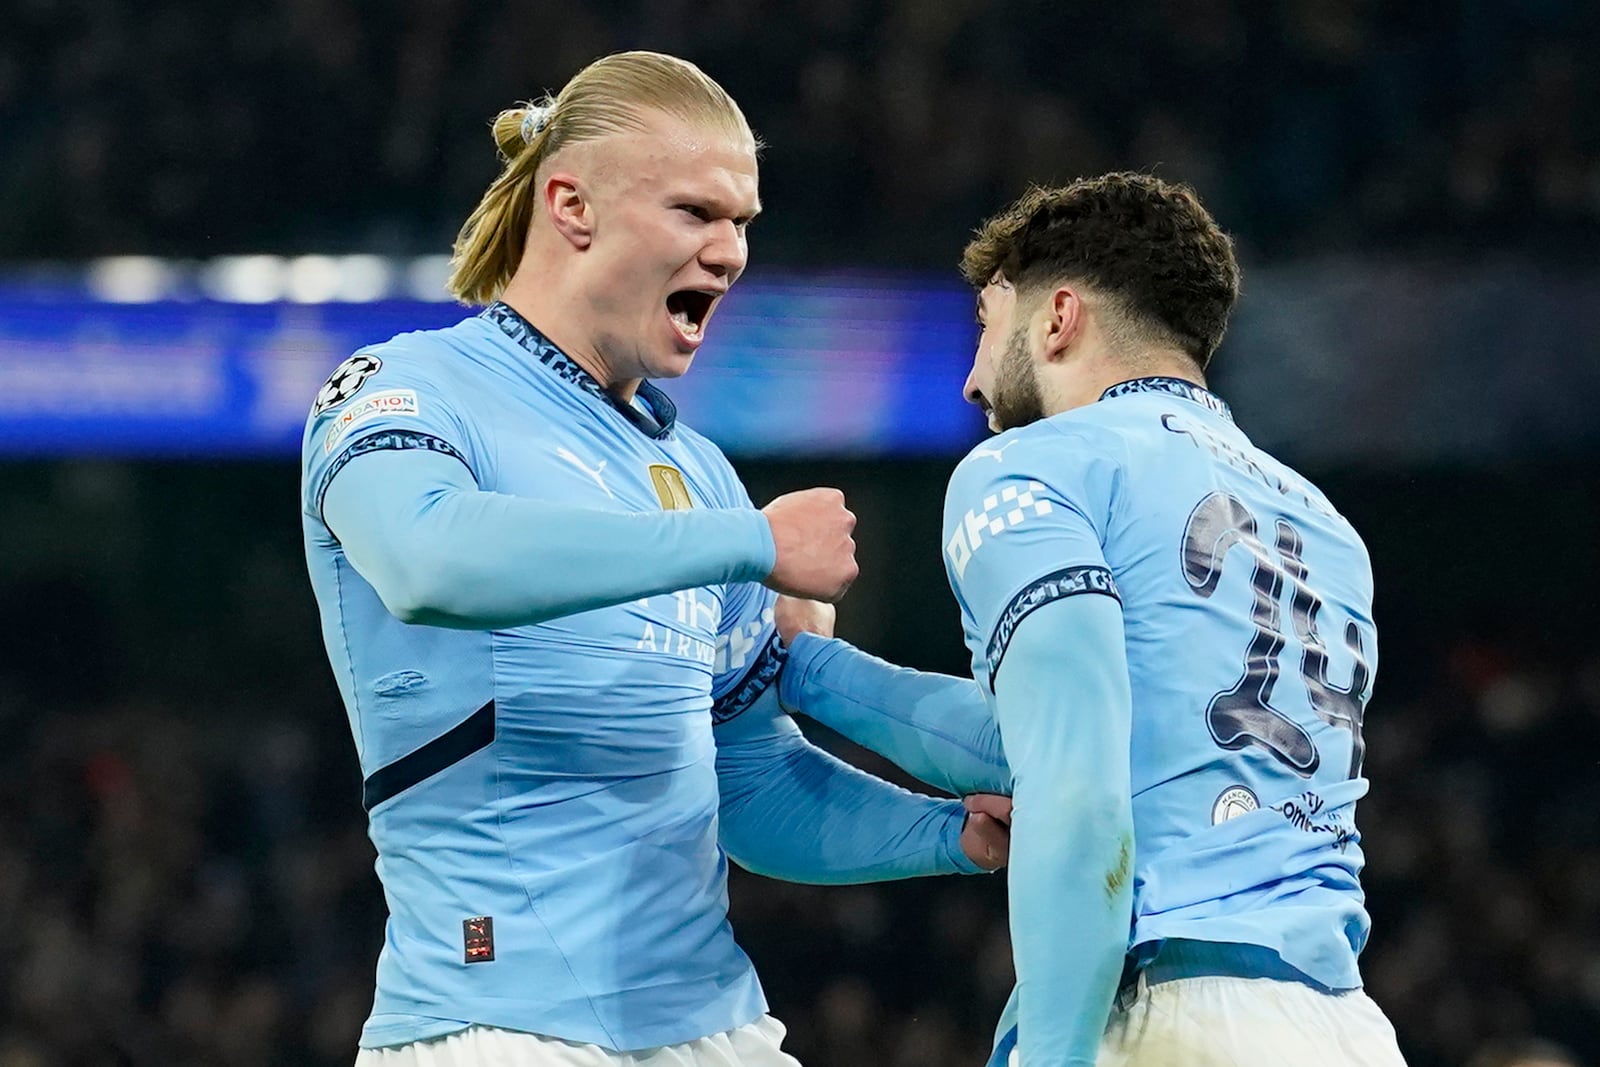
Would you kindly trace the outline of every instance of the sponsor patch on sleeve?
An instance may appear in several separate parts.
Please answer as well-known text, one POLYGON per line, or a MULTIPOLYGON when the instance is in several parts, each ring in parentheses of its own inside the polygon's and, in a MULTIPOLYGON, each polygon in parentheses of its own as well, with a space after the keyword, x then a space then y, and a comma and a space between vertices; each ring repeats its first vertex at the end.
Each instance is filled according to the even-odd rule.
POLYGON ((324 452, 329 455, 358 425, 386 416, 417 417, 420 413, 420 406, 415 390, 395 389, 375 392, 367 396, 340 413, 328 430, 324 438, 324 452))
POLYGON ((1053 509, 1051 502, 1045 497, 1046 487, 1038 481, 1028 481, 1024 486, 1008 485, 999 492, 986 495, 982 500, 982 509, 970 508, 955 529, 945 549, 958 579, 962 578, 972 558, 988 540, 1037 516, 1049 515, 1053 509))

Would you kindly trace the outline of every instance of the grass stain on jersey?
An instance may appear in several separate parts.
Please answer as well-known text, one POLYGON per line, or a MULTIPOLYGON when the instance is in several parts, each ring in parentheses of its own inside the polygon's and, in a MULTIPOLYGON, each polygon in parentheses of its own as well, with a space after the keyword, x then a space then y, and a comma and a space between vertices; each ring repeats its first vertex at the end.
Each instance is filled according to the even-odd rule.
POLYGON ((1127 884, 1132 871, 1132 844, 1129 834, 1122 837, 1120 853, 1117 862, 1107 874, 1105 880, 1105 890, 1108 903, 1114 903, 1118 895, 1127 884))

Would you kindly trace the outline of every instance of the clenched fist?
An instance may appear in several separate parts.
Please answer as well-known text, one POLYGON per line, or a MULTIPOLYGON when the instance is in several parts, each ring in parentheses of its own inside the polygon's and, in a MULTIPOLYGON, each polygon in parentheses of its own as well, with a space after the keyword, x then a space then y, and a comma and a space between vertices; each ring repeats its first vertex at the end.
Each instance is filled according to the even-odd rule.
POLYGON ((860 571, 854 558, 855 545, 851 535, 857 519, 845 508, 843 492, 829 488, 815 488, 779 496, 763 509, 771 527, 776 549, 776 563, 764 584, 783 594, 829 602, 840 600, 860 571))

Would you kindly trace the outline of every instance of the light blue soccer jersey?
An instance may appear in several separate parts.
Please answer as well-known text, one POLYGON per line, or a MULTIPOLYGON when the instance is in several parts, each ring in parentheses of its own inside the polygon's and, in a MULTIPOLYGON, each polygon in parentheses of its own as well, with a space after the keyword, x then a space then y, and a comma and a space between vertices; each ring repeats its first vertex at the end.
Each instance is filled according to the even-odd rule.
POLYGON ((1361 722, 1377 663, 1369 555, 1358 535, 1309 481, 1252 445, 1216 395, 1175 378, 1144 378, 1113 387, 1097 402, 1000 435, 973 450, 954 472, 947 494, 943 538, 947 574, 959 604, 976 680, 992 702, 992 680, 1018 623, 1046 603, 1076 595, 1112 596, 1121 600, 1132 697, 1131 765, 1135 852, 1131 948, 1173 938, 1265 946, 1316 982, 1337 990, 1361 985, 1356 961, 1370 929, 1358 877, 1363 862, 1353 812, 1368 783, 1361 775, 1361 722))
POLYGON ((497 306, 445 330, 402 335, 347 360, 319 396, 304 438, 303 517, 309 565, 324 632, 365 777, 365 801, 391 916, 378 966, 376 1002, 361 1039, 365 1047, 402 1044, 483 1023, 617 1048, 641 1048, 689 1040, 750 1022, 766 1009, 751 963, 735 943, 726 915, 726 859, 718 844, 718 789, 712 719, 729 719, 754 701, 777 671, 770 591, 748 581, 671 593, 526 626, 474 631, 404 624, 352 566, 322 517, 323 496, 337 473, 367 453, 422 450, 459 459, 483 491, 630 512, 752 506, 730 466, 715 446, 676 422, 668 398, 646 383, 639 392, 645 409, 622 406, 508 306, 497 306))

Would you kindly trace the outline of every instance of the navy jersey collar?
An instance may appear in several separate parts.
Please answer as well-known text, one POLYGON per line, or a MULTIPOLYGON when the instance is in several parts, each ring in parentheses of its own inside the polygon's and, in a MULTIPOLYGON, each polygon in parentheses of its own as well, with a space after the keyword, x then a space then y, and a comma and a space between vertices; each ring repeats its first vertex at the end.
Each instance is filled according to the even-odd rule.
POLYGON ((667 395, 648 381, 641 381, 637 394, 655 418, 608 393, 592 375, 563 352, 535 326, 509 305, 496 301, 480 314, 524 348, 565 382, 605 402, 648 437, 659 439, 668 436, 676 425, 676 407, 667 395))
POLYGON ((1152 376, 1125 381, 1112 386, 1102 393, 1101 400, 1143 393, 1154 392, 1175 395, 1199 404, 1231 422, 1233 418, 1229 405, 1219 397, 1199 385, 1183 379, 1164 376, 1152 376))

